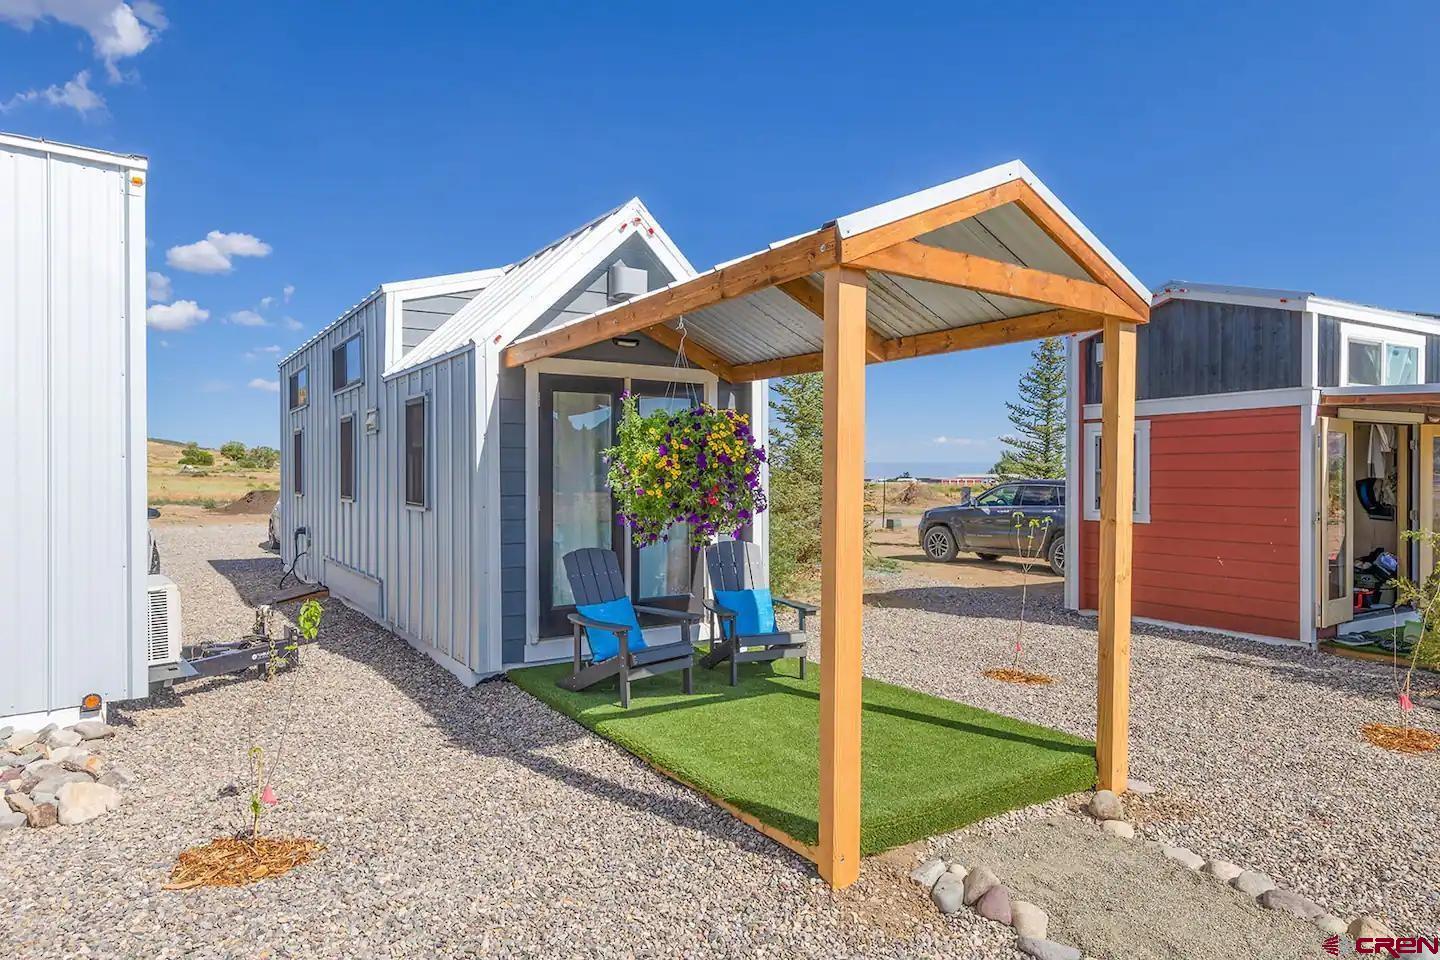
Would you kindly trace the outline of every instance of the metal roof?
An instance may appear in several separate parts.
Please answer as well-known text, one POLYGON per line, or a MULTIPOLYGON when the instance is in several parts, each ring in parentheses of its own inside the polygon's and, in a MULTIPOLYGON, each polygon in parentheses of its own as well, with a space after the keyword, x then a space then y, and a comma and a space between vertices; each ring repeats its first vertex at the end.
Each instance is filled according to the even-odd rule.
POLYGON ((13 147, 63 156, 86 161, 102 163, 125 168, 143 170, 148 167, 148 159, 141 155, 120 153, 84 146, 0 131, 0 144, 13 147))
POLYGON ((506 343, 554 306, 561 295, 592 269, 598 257, 638 231, 643 236, 647 236, 675 275, 684 278, 694 274, 692 267, 637 197, 590 221, 506 269, 502 275, 385 372, 388 376, 447 354, 464 345, 498 336, 501 343, 506 343))
POLYGON ((1323 296, 1312 291, 1291 290, 1171 280, 1157 287, 1153 293, 1152 304, 1156 306, 1170 299, 1191 299, 1216 302, 1231 302, 1301 311, 1312 310, 1323 313, 1327 306, 1336 306, 1418 321, 1432 321, 1436 319, 1436 313, 1405 310, 1323 296))
MULTIPOLYGON (((719 265, 690 280, 678 280, 664 288, 520 341, 530 355, 539 352, 534 341, 541 337, 558 344, 557 333, 571 337, 572 346, 599 338, 605 322, 603 315, 634 308, 646 300, 662 305, 686 294, 705 277, 714 277, 723 288, 727 282, 723 271, 765 271, 763 256, 832 230, 842 247, 848 239, 995 189, 998 197, 1018 195, 1014 180, 1024 183, 1072 233, 1113 271, 1133 303, 1149 304, 1151 292, 1018 160, 829 221, 818 230, 769 245, 765 250, 719 265)), ((734 295, 722 293, 679 315, 688 335, 727 363, 737 365, 810 355, 822 350, 822 320, 814 311, 773 285, 756 290, 751 287, 734 295)), ((1031 301, 888 273, 869 268, 868 323, 873 331, 888 340, 1032 315, 1048 308, 1031 301)), ((1088 282, 1093 274, 1070 250, 1016 202, 1006 202, 913 237, 917 243, 1088 282)), ((817 290, 823 286, 823 273, 814 272, 801 279, 817 290)))

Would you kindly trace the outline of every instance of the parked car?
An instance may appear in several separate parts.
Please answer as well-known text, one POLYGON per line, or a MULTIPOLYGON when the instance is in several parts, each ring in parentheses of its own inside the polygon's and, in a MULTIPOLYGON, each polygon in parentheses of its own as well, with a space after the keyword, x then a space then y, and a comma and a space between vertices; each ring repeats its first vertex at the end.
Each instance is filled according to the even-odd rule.
MULTIPOLYGON (((160 574, 160 555, 157 542, 154 537, 153 530, 149 529, 147 523, 147 533, 149 560, 149 566, 148 571, 150 575, 160 574)), ((160 517, 160 511, 153 507, 147 507, 147 520, 160 517)))
POLYGON ((973 552, 983 560, 992 560, 1002 556, 1018 556, 1024 549, 1027 553, 1028 522, 1035 518, 1049 524, 1038 533, 1034 546, 1054 573, 1063 576, 1065 567, 1065 485, 1063 480, 1026 480, 999 484, 960 504, 932 508, 922 515, 919 527, 919 543, 928 558, 948 563, 961 551, 973 552), (1024 520, 1017 534, 1015 516, 1018 512, 1024 520))
POLYGON ((268 524, 268 542, 270 548, 277 551, 280 549, 279 532, 280 525, 279 504, 278 499, 269 515, 268 524))

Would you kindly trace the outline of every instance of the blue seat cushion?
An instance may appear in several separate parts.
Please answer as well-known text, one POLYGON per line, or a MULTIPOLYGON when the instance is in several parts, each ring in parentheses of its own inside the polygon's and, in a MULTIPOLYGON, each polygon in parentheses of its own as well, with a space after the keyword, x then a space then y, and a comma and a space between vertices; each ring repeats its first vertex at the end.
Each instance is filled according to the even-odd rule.
MULTIPOLYGON (((577 613, 595 620, 630 627, 627 636, 628 649, 632 652, 646 648, 646 644, 631 601, 628 597, 622 597, 601 603, 577 605, 577 613)), ((587 627, 587 634, 593 660, 597 663, 617 656, 619 652, 619 638, 614 632, 587 627)))
POLYGON ((739 636, 753 636, 778 632, 771 592, 768 588, 740 590, 714 590, 714 596, 719 605, 735 612, 734 627, 739 636))

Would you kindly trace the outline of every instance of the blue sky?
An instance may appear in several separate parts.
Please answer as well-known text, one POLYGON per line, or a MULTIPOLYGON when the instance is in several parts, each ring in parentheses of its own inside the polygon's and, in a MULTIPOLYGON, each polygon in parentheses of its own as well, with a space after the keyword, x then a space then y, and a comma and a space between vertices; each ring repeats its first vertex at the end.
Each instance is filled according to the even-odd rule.
MULTIPOLYGON (((1027 162, 1148 285, 1173 278, 1297 288, 1389 306, 1440 311, 1439 78, 1440 5, 1424 2, 1353 4, 1034 4, 972 11, 970 4, 859 5, 692 7, 674 4, 397 6, 388 4, 161 4, 112 0, 0 0, 0 129, 150 155, 149 266, 170 280, 156 321, 191 327, 150 331, 152 436, 274 444, 278 429, 275 361, 382 281, 503 265, 635 194, 641 196, 697 266, 729 258, 846 212, 1017 157, 1027 162)), ((1028 348, 1017 346, 870 368, 867 455, 872 461, 988 467, 1028 348)))

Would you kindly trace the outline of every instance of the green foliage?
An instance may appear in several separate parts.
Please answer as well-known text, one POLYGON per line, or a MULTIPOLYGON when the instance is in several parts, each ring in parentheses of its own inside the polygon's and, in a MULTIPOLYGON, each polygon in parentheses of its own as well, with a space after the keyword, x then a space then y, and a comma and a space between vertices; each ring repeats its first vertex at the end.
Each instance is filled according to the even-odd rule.
POLYGON ((277 449, 263 445, 249 448, 239 461, 239 465, 250 469, 273 470, 279 465, 280 454, 277 449))
POLYGON ((733 534, 768 506, 759 478, 766 452, 755 444, 747 416, 728 409, 717 410, 706 404, 675 412, 663 410, 641 417, 634 396, 625 396, 615 444, 604 453, 609 464, 608 484, 618 503, 620 518, 630 529, 634 544, 642 547, 668 538, 672 524, 687 523, 690 544, 697 549, 709 545, 718 534, 733 534))
MULTIPOLYGON (((1397 605, 1410 605, 1420 616, 1420 633, 1408 655, 1403 676, 1397 684, 1397 696, 1400 706, 1401 725, 1408 728, 1413 704, 1411 697, 1413 674, 1424 653, 1427 657, 1433 656, 1436 638, 1440 633, 1440 564, 1436 564, 1422 584, 1399 576, 1388 583, 1395 588, 1397 605)), ((1440 556, 1440 532, 1432 529, 1416 530, 1402 530, 1401 538, 1429 546, 1436 556, 1440 556)))
POLYGON ((191 442, 184 447, 179 458, 179 463, 183 465, 202 466, 210 466, 214 464, 214 455, 209 451, 199 448, 198 444, 191 442))
POLYGON ((230 441, 223 444, 219 449, 220 454, 230 461, 237 461, 243 459, 246 454, 246 446, 242 443, 238 441, 230 441))
POLYGON ((797 588, 813 577, 821 562, 821 497, 823 474, 823 376, 819 373, 808 373, 782 379, 773 385, 770 461, 770 575, 772 589, 779 595, 798 592, 797 588))
POLYGON ((319 626, 323 613, 323 607, 316 601, 312 599, 304 602, 299 610, 298 625, 301 635, 308 641, 313 641, 318 635, 319 626))
POLYGON ((1032 353, 1032 363, 1018 383, 1019 403, 1006 403, 1015 434, 1002 437, 1001 441, 1007 448, 991 470, 1003 479, 1062 479, 1065 475, 1065 408, 1066 386, 1065 357, 1062 340, 1057 337, 1042 339, 1032 353))

